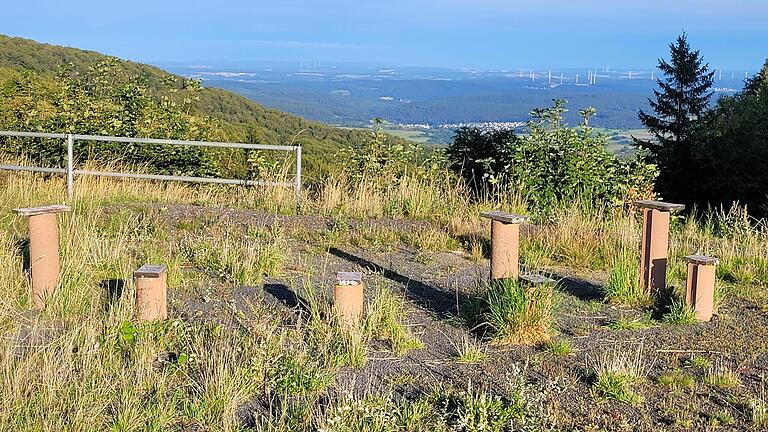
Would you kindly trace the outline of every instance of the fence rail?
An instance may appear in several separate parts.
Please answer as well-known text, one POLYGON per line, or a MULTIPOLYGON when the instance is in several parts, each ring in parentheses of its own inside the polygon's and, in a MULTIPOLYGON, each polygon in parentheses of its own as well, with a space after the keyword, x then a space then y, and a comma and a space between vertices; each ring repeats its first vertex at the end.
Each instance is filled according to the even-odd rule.
POLYGON ((298 197, 302 186, 302 146, 285 145, 245 144, 241 143, 194 141, 122 137, 91 135, 6 131, 0 131, 0 136, 9 137, 59 139, 66 140, 67 148, 66 168, 58 168, 12 165, 0 165, 0 170, 40 172, 44 173, 65 174, 67 181, 67 194, 70 199, 74 194, 74 175, 82 175, 167 181, 254 186, 278 186, 294 188, 298 197), (247 180, 205 177, 148 174, 83 170, 75 169, 74 144, 76 140, 106 142, 192 146, 216 148, 296 152, 296 170, 294 182, 275 182, 260 180, 247 180))

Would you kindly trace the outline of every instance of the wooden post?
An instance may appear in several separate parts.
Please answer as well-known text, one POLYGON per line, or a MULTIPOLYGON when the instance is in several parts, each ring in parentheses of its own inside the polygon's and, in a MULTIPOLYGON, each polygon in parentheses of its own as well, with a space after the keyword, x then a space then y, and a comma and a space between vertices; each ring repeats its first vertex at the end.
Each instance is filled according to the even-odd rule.
POLYGON ((491 219, 491 280, 512 278, 516 279, 519 275, 519 239, 520 225, 528 220, 528 216, 512 214, 499 211, 489 211, 481 213, 481 217, 491 219))
POLYGON ((33 309, 44 309, 47 300, 55 291, 58 285, 60 269, 59 250, 59 234, 57 218, 58 213, 71 211, 70 207, 62 205, 52 205, 40 207, 13 209, 15 213, 29 218, 29 260, 32 285, 31 290, 33 309))
POLYGON ((654 201, 635 201, 635 205, 643 209, 643 225, 641 251, 639 271, 639 283, 649 295, 656 296, 666 289, 666 275, 669 235, 670 213, 684 209, 685 205, 654 201))
POLYGON ((339 272, 336 276, 336 282, 334 288, 334 307, 341 326, 347 328, 359 326, 362 318, 364 305, 364 285, 362 281, 362 274, 358 272, 339 272))
POLYGON ((714 304, 714 294, 716 274, 716 265, 720 261, 716 258, 699 255, 684 256, 684 258, 688 265, 687 279, 686 284, 686 302, 695 312, 696 318, 702 321, 710 321, 713 314, 714 304))
POLYGON ((134 278, 136 289, 136 304, 137 316, 140 321, 144 321, 163 320, 167 318, 167 267, 163 265, 144 265, 134 272, 134 278))

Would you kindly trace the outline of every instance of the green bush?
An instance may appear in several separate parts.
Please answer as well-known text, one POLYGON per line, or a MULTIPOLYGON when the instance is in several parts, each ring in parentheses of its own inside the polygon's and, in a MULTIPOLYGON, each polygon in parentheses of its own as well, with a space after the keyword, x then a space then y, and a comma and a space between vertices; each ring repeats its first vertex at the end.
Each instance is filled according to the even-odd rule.
MULTIPOLYGON (((214 119, 189 114, 201 88, 197 81, 186 81, 181 89, 177 89, 175 80, 172 76, 163 82, 165 94, 158 95, 143 75, 128 75, 121 67, 117 59, 109 58, 96 64, 83 73, 76 72, 72 67, 62 67, 54 79, 27 72, 19 74, 0 84, 0 125, 3 129, 48 132, 66 132, 83 134, 192 140, 219 140, 224 138, 223 132, 214 119)), ((221 175, 229 168, 221 162, 230 159, 221 156, 230 152, 195 147, 83 141, 77 140, 75 150, 79 163, 90 161, 145 166, 152 172, 163 174, 202 175, 221 175)), ((64 144, 54 145, 50 140, 6 139, 0 150, 8 154, 29 157, 35 162, 49 166, 61 165, 66 150, 64 144)))
POLYGON ((569 127, 563 123, 563 115, 566 111, 564 100, 556 100, 551 108, 533 110, 527 134, 516 134, 508 130, 487 132, 464 128, 458 130, 447 152, 452 167, 459 172, 479 192, 495 192, 510 187, 526 196, 533 209, 550 210, 574 199, 583 199, 602 204, 619 204, 631 198, 650 195, 656 174, 655 166, 646 164, 638 157, 622 159, 605 150, 606 140, 588 127, 589 119, 595 112, 590 108, 580 111, 584 121, 579 127, 569 127))

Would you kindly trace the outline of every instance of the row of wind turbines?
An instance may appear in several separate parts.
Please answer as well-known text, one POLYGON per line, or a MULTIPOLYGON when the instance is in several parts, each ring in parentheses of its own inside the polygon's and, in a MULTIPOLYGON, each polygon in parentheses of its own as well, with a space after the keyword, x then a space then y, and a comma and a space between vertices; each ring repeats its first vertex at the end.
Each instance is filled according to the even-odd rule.
MULTIPOLYGON (((518 78, 528 78, 534 82, 545 77, 549 85, 558 84, 562 85, 567 82, 573 82, 577 85, 596 85, 598 77, 602 79, 649 79, 655 81, 657 77, 655 70, 645 71, 618 71, 612 70, 608 67, 603 67, 599 73, 597 68, 589 69, 584 80, 582 73, 576 73, 571 77, 567 77, 564 72, 560 72, 559 76, 551 71, 539 72, 533 69, 519 69, 518 78)), ((722 81, 724 72, 722 69, 716 69, 716 81, 722 81)), ((740 72, 730 71, 730 80, 735 80, 740 78, 740 72)), ((744 79, 749 78, 749 71, 744 71, 744 79)))

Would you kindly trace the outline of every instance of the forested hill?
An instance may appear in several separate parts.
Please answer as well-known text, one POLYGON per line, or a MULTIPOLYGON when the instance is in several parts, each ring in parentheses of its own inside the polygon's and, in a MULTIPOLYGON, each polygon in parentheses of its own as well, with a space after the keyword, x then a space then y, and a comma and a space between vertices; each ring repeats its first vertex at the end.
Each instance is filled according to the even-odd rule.
MULTIPOLYGON (((339 148, 359 142, 367 137, 365 132, 335 128, 280 111, 266 108, 246 98, 224 90, 203 87, 195 95, 190 107, 193 114, 216 119, 228 140, 272 144, 300 143, 304 148, 309 164, 307 168, 313 170, 320 169, 329 162, 339 148)), ((16 74, 30 71, 41 78, 51 78, 61 74, 64 68, 70 68, 67 72, 74 74, 82 74, 110 57, 97 52, 40 43, 26 39, 0 35, 0 79, 6 79, 16 74)), ((186 80, 154 66, 116 59, 116 64, 124 76, 142 76, 152 92, 169 97, 184 97, 172 92, 173 89, 183 90, 186 80)))

